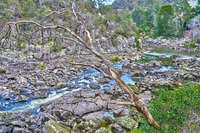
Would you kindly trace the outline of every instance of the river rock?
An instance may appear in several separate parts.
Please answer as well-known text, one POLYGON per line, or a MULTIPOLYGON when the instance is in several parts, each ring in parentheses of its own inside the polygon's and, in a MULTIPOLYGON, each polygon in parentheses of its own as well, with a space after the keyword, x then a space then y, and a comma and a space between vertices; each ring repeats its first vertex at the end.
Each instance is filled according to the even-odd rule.
POLYGON ((65 88, 66 87, 66 83, 64 82, 58 82, 56 86, 57 89, 65 88))
POLYGON ((125 117, 119 117, 121 118, 117 118, 116 123, 123 127, 124 128, 131 130, 131 129, 139 127, 138 126, 138 122, 137 122, 133 119, 125 117))
POLYGON ((24 128, 21 128, 15 127, 12 132, 13 133, 31 133, 31 132, 24 128))
POLYGON ((109 128, 102 127, 100 128, 99 129, 94 132, 96 133, 112 133, 111 129, 109 128))
POLYGON ((0 131, 0 133, 11 133, 13 129, 13 126, 1 126, 0 131))
POLYGON ((24 95, 18 95, 15 100, 15 102, 24 102, 28 100, 28 97, 24 95))
POLYGON ((44 133, 71 133, 71 129, 63 124, 62 123, 51 120, 47 122, 46 122, 44 127, 43 130, 44 133))
POLYGON ((162 66, 162 62, 160 61, 152 61, 148 63, 148 66, 151 67, 161 67, 162 66))
POLYGON ((89 84, 90 88, 95 89, 100 89, 101 88, 99 84, 97 83, 91 83, 89 84))
POLYGON ((114 124, 110 124, 112 125, 110 126, 112 131, 115 133, 122 133, 123 131, 123 129, 119 124, 115 123, 114 124))
POLYGON ((0 97, 1 96, 4 98, 2 99, 9 100, 10 99, 10 95, 9 97, 10 92, 9 91, 2 88, 0 90, 1 95, 0 93, 0 97))
POLYGON ((144 71, 137 70, 134 70, 133 74, 134 73, 133 77, 144 77, 145 75, 144 71))
POLYGON ((99 78, 96 80, 100 83, 105 83, 103 84, 109 83, 109 81, 103 78, 99 78))
POLYGON ((152 99, 152 95, 150 91, 145 91, 144 93, 140 94, 139 93, 139 97, 143 99, 146 103, 150 101, 152 99))
POLYGON ((17 121, 12 121, 11 124, 15 126, 22 127, 22 128, 26 127, 26 123, 21 121, 15 120, 17 121))

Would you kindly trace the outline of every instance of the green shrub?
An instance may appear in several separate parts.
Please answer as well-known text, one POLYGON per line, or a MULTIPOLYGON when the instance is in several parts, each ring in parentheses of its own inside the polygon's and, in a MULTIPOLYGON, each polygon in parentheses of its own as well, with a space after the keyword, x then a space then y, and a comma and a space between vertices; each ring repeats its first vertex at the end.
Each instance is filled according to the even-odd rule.
POLYGON ((159 10, 157 17, 157 23, 156 32, 157 36, 164 36, 169 37, 173 35, 172 29, 174 29, 173 25, 172 27, 173 24, 171 24, 172 18, 174 14, 174 9, 173 5, 163 5, 159 10))
POLYGON ((53 44, 51 47, 51 52, 60 52, 62 50, 62 46, 61 45, 53 44))
POLYGON ((24 50, 24 54, 27 55, 28 55, 28 50, 24 50))
POLYGON ((196 42, 199 44, 200 44, 200 38, 198 38, 196 42))
POLYGON ((164 89, 160 89, 157 93, 157 97, 151 101, 149 108, 152 115, 161 125, 161 128, 157 131, 147 123, 145 119, 142 119, 140 129, 145 131, 149 133, 156 133, 154 132, 164 133, 168 132, 169 133, 176 133, 180 132, 178 128, 182 126, 188 121, 186 121, 189 117, 191 111, 199 113, 200 107, 200 85, 198 84, 192 84, 190 85, 185 85, 180 87, 173 90, 164 89))
POLYGON ((140 37, 140 34, 138 32, 135 37, 135 41, 137 50, 140 50, 141 49, 141 45, 139 41, 140 37))
POLYGON ((119 56, 115 56, 111 58, 112 63, 113 62, 117 62, 121 60, 119 56))
POLYGON ((106 33, 106 29, 107 30, 105 25, 103 23, 101 26, 101 31, 103 34, 106 33))
POLYGON ((190 41, 192 42, 185 42, 184 45, 186 47, 190 47, 194 48, 196 45, 194 41, 190 41))
POLYGON ((42 64, 41 62, 40 67, 41 68, 45 68, 45 64, 42 64))
POLYGON ((6 69, 2 67, 0 69, 0 73, 6 73, 6 69))
POLYGON ((130 133, 146 133, 146 132, 136 129, 132 129, 130 133))

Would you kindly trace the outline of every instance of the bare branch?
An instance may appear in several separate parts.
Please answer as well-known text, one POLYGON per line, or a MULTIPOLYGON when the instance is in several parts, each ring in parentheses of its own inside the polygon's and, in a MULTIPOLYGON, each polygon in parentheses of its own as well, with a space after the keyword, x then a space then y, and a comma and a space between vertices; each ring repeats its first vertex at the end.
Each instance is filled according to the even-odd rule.
POLYGON ((72 8, 72 12, 76 19, 77 21, 78 19, 78 18, 74 8, 75 4, 73 1, 71 6, 72 8))
POLYGON ((62 10, 64 11, 53 11, 46 15, 45 14, 45 18, 50 16, 54 14, 60 15, 66 12, 66 9, 62 10))
POLYGON ((110 102, 110 104, 114 104, 124 106, 131 106, 135 107, 135 104, 134 103, 124 102, 110 102))

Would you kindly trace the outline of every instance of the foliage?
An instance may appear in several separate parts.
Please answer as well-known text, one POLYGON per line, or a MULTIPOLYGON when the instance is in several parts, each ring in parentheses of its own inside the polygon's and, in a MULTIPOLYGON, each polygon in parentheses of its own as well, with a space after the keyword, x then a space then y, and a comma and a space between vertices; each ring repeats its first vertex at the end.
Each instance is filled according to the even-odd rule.
POLYGON ((200 38, 198 38, 196 42, 199 44, 200 44, 200 38))
POLYGON ((119 56, 115 56, 111 58, 112 63, 113 62, 117 62, 121 60, 119 56))
POLYGON ((195 6, 197 7, 192 8, 192 10, 191 10, 194 15, 197 16, 199 13, 200 15, 200 6, 195 6))
POLYGON ((60 52, 62 50, 62 46, 57 44, 53 44, 51 47, 51 52, 60 52))
POLYGON ((136 26, 138 27, 140 32, 144 32, 149 33, 152 29, 154 27, 153 20, 153 9, 149 7, 144 8, 142 7, 136 7, 136 8, 132 13, 132 17, 134 22, 136 22, 136 26))
POLYGON ((190 47, 194 48, 196 45, 194 41, 190 41, 192 42, 185 42, 184 45, 186 47, 190 47))
POLYGON ((175 57, 176 56, 172 56, 168 58, 169 57, 162 57, 149 55, 146 55, 142 56, 138 62, 141 63, 145 63, 149 62, 153 60, 160 61, 164 64, 162 65, 169 66, 173 66, 173 61, 175 57))
POLYGON ((137 50, 140 50, 141 49, 141 45, 139 40, 140 38, 140 34, 138 33, 136 33, 135 40, 137 50))
POLYGON ((112 21, 116 23, 117 24, 116 27, 116 33, 114 34, 125 36, 123 37, 128 37, 132 35, 137 31, 137 27, 135 22, 133 21, 132 16, 132 12, 127 9, 124 10, 120 12, 111 10, 105 14, 105 16, 108 21, 112 21))
POLYGON ((167 37, 173 36, 172 32, 173 28, 171 22, 172 16, 173 18, 174 10, 173 5, 163 5, 160 9, 157 16, 157 29, 156 27, 157 31, 157 36, 169 36, 167 37))
POLYGON ((200 85, 198 84, 191 84, 189 85, 184 85, 178 88, 173 88, 176 90, 169 90, 165 88, 161 89, 157 92, 157 98, 153 99, 150 105, 150 111, 155 119, 161 124, 161 128, 157 131, 152 127, 148 125, 146 121, 143 119, 141 124, 140 129, 145 131, 149 133, 153 133, 157 132, 162 133, 168 132, 172 133, 176 133, 180 132, 178 127, 183 126, 189 116, 189 111, 194 111, 199 113, 200 107, 200 85))
POLYGON ((138 129, 132 129, 130 133, 147 133, 138 129))
POLYGON ((26 17, 31 18, 37 15, 36 10, 37 12, 37 7, 35 2, 32 0, 23 0, 21 3, 22 8, 21 6, 22 9, 21 10, 23 16, 26 17))
POLYGON ((40 67, 41 68, 45 68, 45 64, 42 64, 41 62, 40 67))
POLYGON ((0 69, 0 73, 6 73, 6 68, 1 67, 0 69))
POLYGON ((24 54, 27 55, 28 55, 28 50, 24 50, 24 54))

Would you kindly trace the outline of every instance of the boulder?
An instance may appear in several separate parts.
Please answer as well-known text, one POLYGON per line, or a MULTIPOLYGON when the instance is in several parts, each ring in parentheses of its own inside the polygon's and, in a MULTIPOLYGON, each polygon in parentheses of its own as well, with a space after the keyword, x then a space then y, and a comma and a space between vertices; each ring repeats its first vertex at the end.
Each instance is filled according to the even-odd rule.
POLYGON ((46 122, 44 127, 43 130, 44 133, 71 133, 71 129, 63 124, 62 123, 51 120, 47 122, 46 122))
POLYGON ((91 83, 89 84, 90 88, 95 89, 100 89, 101 88, 99 84, 97 83, 91 83))
POLYGON ((116 123, 120 125, 122 127, 126 129, 130 130, 134 128, 137 128, 138 126, 138 122, 133 119, 125 117, 119 117, 118 119, 117 117, 116 123))

